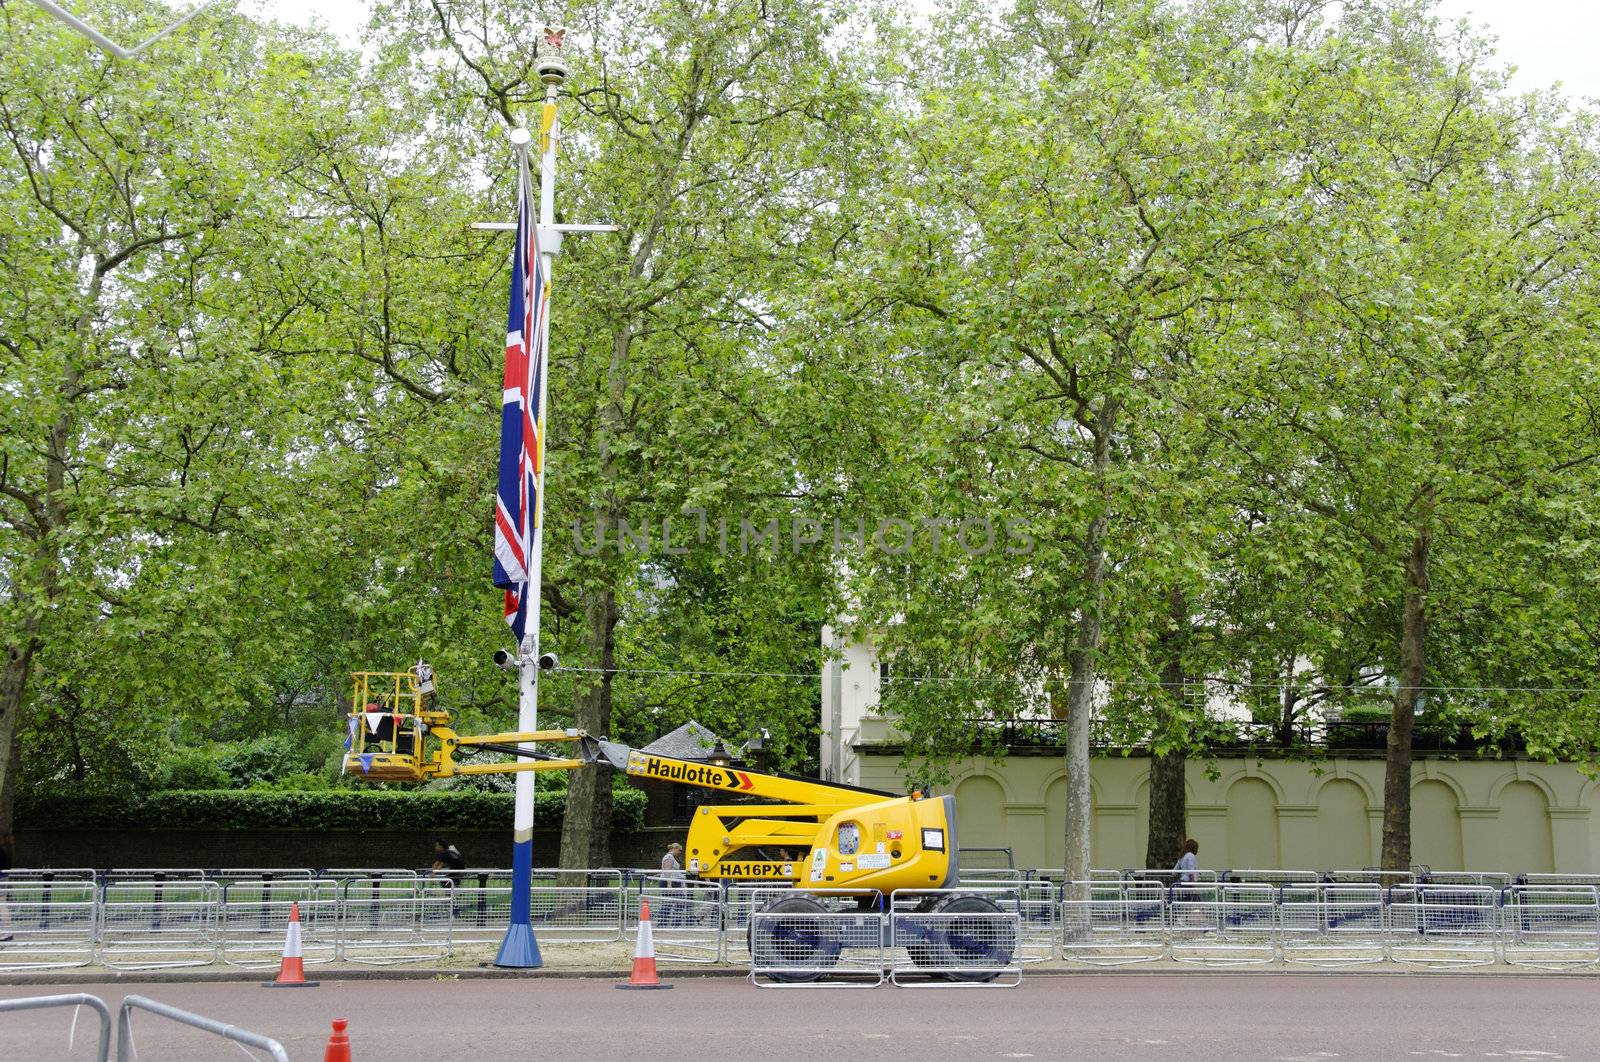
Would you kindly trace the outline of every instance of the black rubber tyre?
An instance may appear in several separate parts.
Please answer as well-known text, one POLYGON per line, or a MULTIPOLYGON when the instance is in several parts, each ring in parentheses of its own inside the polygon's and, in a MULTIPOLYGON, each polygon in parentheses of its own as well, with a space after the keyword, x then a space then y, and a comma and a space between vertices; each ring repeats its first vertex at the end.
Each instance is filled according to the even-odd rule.
POLYGON ((1015 925, 993 917, 1002 909, 991 900, 979 894, 957 894, 940 898, 932 907, 931 913, 947 916, 940 923, 942 931, 938 939, 924 946, 932 951, 923 957, 907 949, 918 966, 928 965, 945 968, 939 972, 947 980, 978 983, 993 980, 1003 968, 1011 964, 1017 945, 1015 925))
MULTIPOLYGON (((795 928, 783 922, 758 922, 753 918, 748 930, 748 945, 754 967, 761 970, 761 975, 784 983, 803 983, 817 980, 837 963, 842 947, 836 926, 826 924, 816 927, 795 928)), ((762 913, 802 915, 824 913, 828 910, 816 897, 800 893, 777 899, 762 909, 762 913)))

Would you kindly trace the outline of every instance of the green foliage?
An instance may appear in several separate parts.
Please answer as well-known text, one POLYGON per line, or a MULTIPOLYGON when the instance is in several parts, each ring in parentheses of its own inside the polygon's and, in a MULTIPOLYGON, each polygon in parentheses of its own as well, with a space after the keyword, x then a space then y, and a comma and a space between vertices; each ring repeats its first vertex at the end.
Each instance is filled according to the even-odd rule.
POLYGON ((289 738, 282 736, 264 737, 226 750, 218 756, 218 765, 232 780, 237 787, 244 788, 275 781, 302 772, 309 766, 306 753, 289 738))
MULTIPOLYGON (((1370 701, 1408 666, 1422 685, 1471 689, 1437 723, 1488 739, 1519 731, 1532 754, 1600 761, 1600 362, 1595 345, 1600 122, 1550 96, 1512 97, 1485 42, 1434 22, 1420 0, 1286 7, 1264 1, 960 4, 913 28, 888 3, 578 0, 559 184, 560 217, 621 227, 566 241, 554 291, 543 641, 577 671, 543 679, 541 713, 638 744, 693 717, 735 742, 765 728, 781 766, 814 770, 819 716, 817 628, 846 616, 897 659, 882 708, 904 721, 909 773, 932 780, 981 743, 963 720, 1077 707, 1109 742, 1194 750, 1208 738, 1207 699, 1221 690, 1285 731, 1370 701), (829 548, 834 522, 911 521, 913 549, 829 548), (975 556, 950 529, 987 518, 1002 546, 975 556), (742 519, 784 529, 776 548, 740 549, 742 519), (599 521, 612 545, 589 553, 570 531, 599 521), (824 541, 789 549, 796 518, 818 521, 824 541), (650 547, 619 547, 621 520, 652 529, 650 547), (1005 550, 1013 521, 1030 548, 1005 550)), ((486 661, 507 639, 488 583, 507 242, 466 227, 509 208, 514 167, 503 133, 538 110, 536 22, 508 0, 382 0, 368 52, 222 10, 162 42, 160 67, 110 61, 30 4, 0 4, 0 378, 0 792, 22 797, 215 785, 276 787, 258 799, 371 800, 337 770, 349 671, 431 660, 463 733, 513 724, 516 682, 486 661)), ((93 0, 90 20, 155 9, 93 0)))
POLYGON ((208 790, 228 788, 234 781, 229 771, 218 763, 216 755, 206 749, 180 749, 165 758, 153 782, 156 789, 208 790))
MULTIPOLYGON (((314 830, 497 828, 511 829, 513 806, 510 794, 474 792, 290 791, 221 791, 172 791, 110 799, 66 796, 36 796, 18 802, 18 824, 30 829, 53 831, 76 829, 208 829, 239 830, 281 829, 314 830)), ((614 794, 612 828, 623 832, 643 828, 645 794, 630 789, 614 794)), ((538 794, 534 821, 541 827, 559 826, 564 812, 564 793, 538 794)))

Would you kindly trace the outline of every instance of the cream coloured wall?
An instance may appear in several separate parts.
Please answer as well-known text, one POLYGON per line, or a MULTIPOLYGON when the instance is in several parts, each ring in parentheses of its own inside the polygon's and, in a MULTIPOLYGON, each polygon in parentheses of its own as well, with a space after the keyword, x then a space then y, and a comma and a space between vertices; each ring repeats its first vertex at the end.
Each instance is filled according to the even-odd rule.
MULTIPOLYGON (((1231 758, 1190 762, 1186 776, 1189 833, 1201 844, 1201 865, 1216 868, 1354 869, 1377 864, 1381 839, 1383 760, 1338 758, 1312 762, 1288 759, 1231 758)), ((1585 777, 1575 766, 1519 760, 1422 760, 1413 772, 1413 860, 1437 870, 1600 873, 1600 784, 1585 777)), ((1011 847, 1018 866, 1059 867, 1063 848, 1064 767, 1060 756, 1013 754, 1000 759, 973 756, 956 764, 946 791, 956 796, 962 847, 1011 847)), ((1143 866, 1148 810, 1148 760, 1139 756, 1098 758, 1092 767, 1093 864, 1107 869, 1143 866)), ((866 719, 856 748, 862 785, 899 790, 899 753, 880 747, 888 731, 881 721, 866 719)))

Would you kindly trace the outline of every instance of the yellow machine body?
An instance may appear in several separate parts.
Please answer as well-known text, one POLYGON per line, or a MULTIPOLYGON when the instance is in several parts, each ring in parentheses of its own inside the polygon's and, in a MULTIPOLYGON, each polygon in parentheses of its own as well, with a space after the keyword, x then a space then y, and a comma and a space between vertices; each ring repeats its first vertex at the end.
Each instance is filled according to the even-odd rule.
MULTIPOLYGON (((629 775, 742 794, 751 802, 699 806, 689 827, 685 854, 688 873, 709 880, 768 880, 793 882, 797 887, 815 889, 865 889, 885 893, 900 889, 941 889, 956 880, 954 797, 901 796, 831 783, 661 756, 626 748, 622 767, 629 775)), ((616 762, 613 745, 605 758, 616 762)))
POLYGON ((897 889, 942 889, 954 884, 958 877, 955 798, 908 796, 714 763, 659 756, 595 738, 577 730, 518 732, 463 737, 452 730, 450 715, 433 707, 432 684, 413 673, 357 672, 343 768, 348 775, 370 781, 417 782, 456 775, 576 769, 604 761, 630 775, 737 794, 740 801, 697 808, 686 837, 686 869, 690 876, 711 880, 790 882, 800 889, 891 892, 897 889), (509 761, 457 764, 456 754, 483 750, 516 757, 509 761), (565 745, 578 755, 559 756, 537 747, 539 743, 565 745))

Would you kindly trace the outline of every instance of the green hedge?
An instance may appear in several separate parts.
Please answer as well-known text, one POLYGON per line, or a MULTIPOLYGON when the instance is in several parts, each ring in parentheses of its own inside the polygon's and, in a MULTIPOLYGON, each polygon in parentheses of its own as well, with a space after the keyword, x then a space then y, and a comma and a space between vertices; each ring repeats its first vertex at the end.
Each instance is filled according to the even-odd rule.
MULTIPOLYGON (((480 792, 304 791, 177 790, 138 795, 53 796, 17 802, 16 825, 20 828, 56 831, 91 828, 162 829, 307 830, 512 828, 513 794, 480 792)), ((638 790, 615 791, 611 829, 621 832, 639 831, 644 825, 645 795, 638 790)), ((541 828, 560 827, 564 814, 566 793, 536 793, 535 824, 541 828)))

